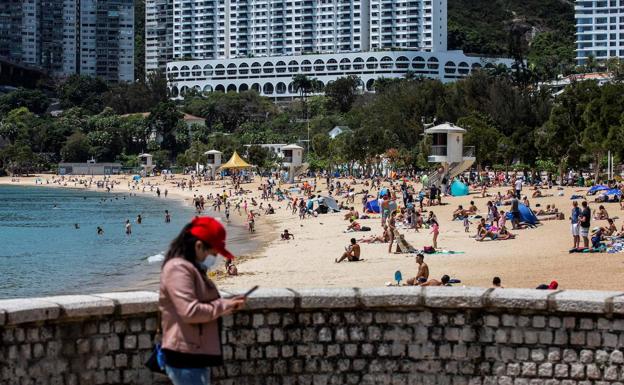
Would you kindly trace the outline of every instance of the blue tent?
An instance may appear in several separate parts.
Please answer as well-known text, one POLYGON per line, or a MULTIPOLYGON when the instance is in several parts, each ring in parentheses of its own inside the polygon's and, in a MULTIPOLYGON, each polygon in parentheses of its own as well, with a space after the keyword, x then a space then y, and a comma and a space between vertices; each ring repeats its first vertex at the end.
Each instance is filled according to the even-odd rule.
POLYGON ((380 213, 380 209, 377 198, 373 200, 367 202, 369 203, 366 204, 366 208, 368 212, 376 213, 380 213))
POLYGON ((605 192, 606 195, 613 195, 620 196, 622 195, 622 191, 616 188, 614 188, 605 192))
MULTIPOLYGON (((519 202, 520 221, 523 222, 533 225, 537 223, 539 221, 538 219, 530 208, 519 202)), ((506 216, 507 220, 512 220, 513 218, 512 213, 507 211, 506 216)))
POLYGON ((595 194, 596 192, 605 190, 609 190, 609 187, 602 185, 595 185, 597 186, 593 186, 588 190, 588 194, 591 195, 595 194))
POLYGON ((451 187, 451 195, 454 196, 465 196, 469 194, 469 190, 468 186, 459 181, 460 180, 455 179, 452 184, 451 187))

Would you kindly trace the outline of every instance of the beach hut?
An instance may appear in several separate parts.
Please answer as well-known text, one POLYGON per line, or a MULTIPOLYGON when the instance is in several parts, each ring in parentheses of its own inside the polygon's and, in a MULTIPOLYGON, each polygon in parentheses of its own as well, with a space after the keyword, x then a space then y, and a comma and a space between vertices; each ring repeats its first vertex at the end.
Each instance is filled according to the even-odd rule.
POLYGON ((203 154, 206 156, 206 167, 209 171, 210 177, 215 177, 216 171, 221 167, 222 161, 222 152, 212 149, 214 150, 207 151, 203 154))

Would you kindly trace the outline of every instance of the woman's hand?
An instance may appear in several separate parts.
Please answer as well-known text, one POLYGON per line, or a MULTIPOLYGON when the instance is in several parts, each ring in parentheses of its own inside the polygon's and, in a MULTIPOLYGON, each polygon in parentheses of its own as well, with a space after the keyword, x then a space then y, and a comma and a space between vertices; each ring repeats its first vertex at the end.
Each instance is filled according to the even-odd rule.
POLYGON ((238 296, 228 299, 224 299, 225 305, 226 305, 226 309, 223 315, 229 315, 238 310, 239 310, 244 307, 246 299, 246 298, 242 296, 238 296))

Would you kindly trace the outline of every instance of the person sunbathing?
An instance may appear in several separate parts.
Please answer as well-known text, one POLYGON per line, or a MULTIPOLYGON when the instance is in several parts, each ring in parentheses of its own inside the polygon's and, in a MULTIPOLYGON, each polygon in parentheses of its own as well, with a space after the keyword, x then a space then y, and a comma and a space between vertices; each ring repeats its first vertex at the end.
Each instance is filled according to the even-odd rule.
POLYGON ((536 214, 537 215, 550 215, 557 214, 558 212, 558 210, 553 203, 552 207, 549 203, 549 205, 547 205, 545 211, 544 209, 540 209, 536 214))
POLYGON ((542 191, 536 185, 536 188, 534 192, 532 194, 532 198, 538 198, 543 197, 542 191))
POLYGON ((346 231, 348 232, 353 231, 360 231, 361 229, 361 225, 356 221, 352 218, 350 218, 350 225, 348 226, 346 231))
POLYGON ((617 228, 615 224, 613 219, 609 218, 608 220, 607 218, 608 223, 608 226, 602 228, 605 236, 615 236, 617 233, 617 228))
POLYGON ((484 241, 486 237, 492 240, 496 240, 498 238, 498 234, 495 233, 490 230, 487 229, 485 221, 485 218, 482 218, 477 228, 477 233, 476 237, 475 237, 477 241, 484 241))
POLYGON ((291 233, 286 229, 285 229, 283 233, 281 235, 281 240, 288 240, 293 239, 295 238, 293 234, 291 233))
POLYGON ((383 226, 384 230, 382 234, 382 235, 366 237, 362 238, 357 241, 360 243, 386 243, 388 242, 390 237, 388 231, 387 226, 383 226))
POLYGON ((503 240, 514 239, 515 237, 515 235, 509 232, 505 226, 504 226, 499 229, 497 239, 499 240, 503 240))
POLYGON ((350 262, 357 261, 361 260, 360 259, 360 254, 361 252, 360 247, 357 243, 355 238, 351 238, 350 242, 352 243, 346 248, 346 250, 339 259, 335 259, 335 263, 339 263, 346 259, 350 262))
POLYGON ((351 206, 349 212, 344 215, 344 220, 348 220, 352 218, 354 219, 358 219, 359 218, 359 214, 355 208, 351 206))
POLYGON ((603 205, 600 205, 594 216, 594 219, 599 220, 604 220, 609 219, 609 215, 607 211, 603 205))
POLYGON ((469 215, 477 214, 478 210, 475 204, 474 205, 474 201, 470 201, 470 205, 468 209, 468 212, 471 214, 469 215))
POLYGON ((451 286, 449 285, 450 277, 447 275, 443 275, 439 281, 435 279, 431 279, 421 284, 419 285, 423 287, 432 286, 451 286))
POLYGON ((458 219, 462 219, 465 217, 469 216, 470 214, 469 210, 464 209, 462 205, 458 205, 458 207, 453 213, 452 221, 453 220, 458 219))

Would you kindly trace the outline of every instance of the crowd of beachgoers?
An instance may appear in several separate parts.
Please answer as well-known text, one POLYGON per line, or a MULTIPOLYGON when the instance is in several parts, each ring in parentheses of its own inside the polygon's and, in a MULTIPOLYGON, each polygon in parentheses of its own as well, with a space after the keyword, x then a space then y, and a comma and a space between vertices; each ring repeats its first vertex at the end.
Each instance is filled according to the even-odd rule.
MULTIPOLYGON (((602 253, 615 254, 624 249, 624 226, 618 228, 613 210, 622 210, 622 184, 611 181, 587 185, 583 177, 570 172, 563 183, 557 183, 551 175, 541 178, 519 173, 468 173, 452 181, 443 178, 438 184, 429 184, 426 177, 406 173, 392 172, 388 175, 359 177, 321 173, 298 178, 294 184, 286 184, 279 173, 261 176, 246 172, 239 175, 212 178, 194 173, 182 175, 164 174, 149 177, 129 176, 71 176, 43 175, 32 178, 4 178, 4 183, 21 183, 70 188, 83 188, 152 196, 164 199, 172 197, 187 199, 194 206, 197 215, 215 215, 230 223, 246 226, 251 234, 265 238, 265 247, 253 258, 226 264, 222 274, 233 278, 224 281, 227 286, 236 286, 237 279, 246 284, 256 279, 278 286, 284 279, 304 286, 317 280, 306 278, 306 259, 313 270, 322 263, 327 274, 319 280, 331 286, 356 282, 355 271, 345 272, 346 276, 335 275, 339 264, 354 262, 357 270, 370 263, 373 272, 383 260, 384 276, 371 282, 368 272, 364 286, 387 285, 418 285, 423 286, 472 285, 475 278, 478 285, 502 286, 502 278, 519 274, 508 270, 519 266, 494 271, 482 266, 488 276, 466 277, 471 268, 458 269, 454 257, 462 263, 480 264, 477 258, 465 259, 487 248, 502 254, 509 253, 516 257, 519 250, 535 246, 546 252, 554 233, 547 225, 550 221, 567 224, 556 226, 556 242, 562 239, 562 230, 569 234, 570 246, 564 250, 570 254, 602 253), (389 259, 398 255, 409 256, 412 263, 389 259), (511 243, 511 246, 474 246, 483 243, 492 244, 511 243), (307 258, 300 253, 302 249, 309 250, 307 258), (545 242, 538 246, 530 238, 545 242)), ((531 286, 526 277, 520 284, 511 278, 513 285, 557 289, 560 270, 540 268, 531 286)), ((120 218, 120 227, 131 237, 133 224, 145 219, 137 212, 135 218, 120 218)), ((166 210, 161 221, 170 222, 171 214, 166 210)), ((104 236, 104 232, 99 226, 95 231, 104 236)))

